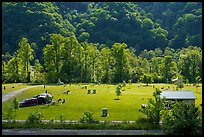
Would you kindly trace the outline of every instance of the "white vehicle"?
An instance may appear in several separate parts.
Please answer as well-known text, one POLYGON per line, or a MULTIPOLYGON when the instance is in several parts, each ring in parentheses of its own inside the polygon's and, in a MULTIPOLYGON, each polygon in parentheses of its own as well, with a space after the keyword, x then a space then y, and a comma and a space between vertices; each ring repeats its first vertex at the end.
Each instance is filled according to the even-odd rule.
POLYGON ((58 82, 55 84, 60 85, 64 85, 64 82, 58 82))
POLYGON ((33 98, 37 98, 38 102, 38 104, 47 104, 51 102, 53 97, 51 94, 47 93, 42 93, 38 95, 33 97, 33 98))

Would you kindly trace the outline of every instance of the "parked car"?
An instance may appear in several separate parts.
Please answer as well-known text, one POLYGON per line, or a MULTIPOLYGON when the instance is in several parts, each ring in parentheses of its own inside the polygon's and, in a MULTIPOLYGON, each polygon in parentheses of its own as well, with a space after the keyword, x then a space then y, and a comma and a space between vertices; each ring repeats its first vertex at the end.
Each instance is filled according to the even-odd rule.
POLYGON ((60 85, 64 85, 64 82, 58 82, 55 84, 60 85))
POLYGON ((22 107, 33 106, 37 105, 38 102, 36 98, 31 98, 27 99, 22 100, 24 101, 19 102, 19 106, 22 107))
POLYGON ((42 93, 38 95, 33 97, 34 98, 36 98, 38 102, 38 104, 47 104, 51 102, 53 97, 51 94, 47 93, 42 93))

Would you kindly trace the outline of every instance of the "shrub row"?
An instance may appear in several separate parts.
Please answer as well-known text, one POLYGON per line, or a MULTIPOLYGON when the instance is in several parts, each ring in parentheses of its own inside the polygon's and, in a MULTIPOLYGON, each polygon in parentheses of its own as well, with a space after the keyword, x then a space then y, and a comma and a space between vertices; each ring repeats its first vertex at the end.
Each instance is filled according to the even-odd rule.
POLYGON ((51 122, 45 123, 46 122, 32 123, 33 124, 26 122, 18 122, 14 121, 12 122, 2 122, 2 129, 6 129, 21 128, 32 128, 49 129, 113 129, 118 130, 116 129, 125 130, 145 130, 160 129, 160 126, 149 124, 151 123, 143 122, 135 122, 131 123, 127 122, 117 123, 113 124, 108 121, 107 121, 103 123, 66 123, 62 122, 56 123, 51 122))

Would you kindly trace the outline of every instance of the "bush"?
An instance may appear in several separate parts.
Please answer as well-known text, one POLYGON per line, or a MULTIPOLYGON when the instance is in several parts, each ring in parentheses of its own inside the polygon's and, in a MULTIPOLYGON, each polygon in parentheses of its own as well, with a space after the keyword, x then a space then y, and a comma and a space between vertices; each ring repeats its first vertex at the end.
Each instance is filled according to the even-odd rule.
POLYGON ((80 118, 80 122, 83 123, 99 123, 99 121, 93 118, 93 113, 88 111, 84 112, 84 115, 80 118))
POLYGON ((14 109, 18 109, 19 107, 19 101, 16 97, 13 102, 14 108, 14 109))
POLYGON ((119 100, 119 97, 121 94, 122 85, 119 83, 116 87, 116 88, 115 92, 117 96, 117 100, 119 100))
POLYGON ((53 118, 51 118, 50 123, 55 123, 55 119, 53 118))
POLYGON ((164 105, 164 99, 159 97, 161 96, 160 95, 161 91, 159 89, 155 89, 157 90, 153 93, 154 98, 150 98, 148 104, 148 105, 144 110, 143 108, 138 110, 143 113, 147 116, 148 121, 153 124, 158 125, 160 121, 162 116, 162 112, 163 112, 165 108, 164 105))
POLYGON ((3 119, 7 120, 10 124, 11 122, 11 121, 15 119, 16 115, 16 110, 14 109, 14 105, 12 104, 10 105, 9 105, 5 107, 3 112, 2 115, 3 119))
POLYGON ((184 86, 183 82, 179 83, 178 83, 176 88, 178 89, 178 88, 182 89, 180 88, 184 88, 184 86))
POLYGON ((60 123, 65 123, 65 119, 63 115, 60 115, 60 123))
POLYGON ((126 85, 126 83, 123 79, 122 85, 120 86, 125 87, 126 85))
POLYGON ((168 134, 173 135, 171 134, 180 135, 195 135, 202 134, 202 117, 200 112, 198 108, 193 104, 189 104, 182 102, 176 102, 171 110, 167 111, 166 112, 164 116, 162 127, 165 133, 168 134))
POLYGON ((46 123, 42 122, 38 124, 33 125, 27 124, 29 123, 19 122, 11 122, 11 124, 6 122, 2 122, 2 129, 27 128, 32 128, 34 127, 44 129, 99 129, 105 130, 103 129, 111 129, 118 130, 116 129, 125 130, 136 130, 134 129, 141 130, 147 130, 160 129, 160 126, 154 125, 143 119, 140 120, 142 121, 136 121, 132 123, 125 121, 122 123, 110 123, 110 121, 106 121, 103 123, 61 123, 57 122, 55 123, 50 122, 46 123))
POLYGON ((42 118, 44 117, 43 113, 42 113, 38 111, 34 111, 32 112, 31 112, 27 120, 26 119, 26 123, 32 124, 36 124, 42 122, 42 118))

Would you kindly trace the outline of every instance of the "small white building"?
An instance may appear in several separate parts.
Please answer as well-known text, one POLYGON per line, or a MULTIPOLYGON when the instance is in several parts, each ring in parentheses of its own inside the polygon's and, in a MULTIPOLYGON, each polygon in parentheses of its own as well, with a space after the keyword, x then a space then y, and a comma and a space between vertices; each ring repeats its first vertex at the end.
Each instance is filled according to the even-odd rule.
POLYGON ((178 85, 176 84, 180 84, 183 83, 182 79, 179 79, 178 77, 174 79, 171 79, 171 81, 172 83, 178 85))
POLYGON ((160 97, 163 97, 161 98, 165 97, 166 99, 166 101, 175 101, 175 100, 179 101, 183 101, 191 104, 195 104, 195 101, 196 97, 193 91, 189 90, 183 90, 177 91, 169 90, 165 90, 167 91, 162 91, 162 94, 161 92, 160 97))

